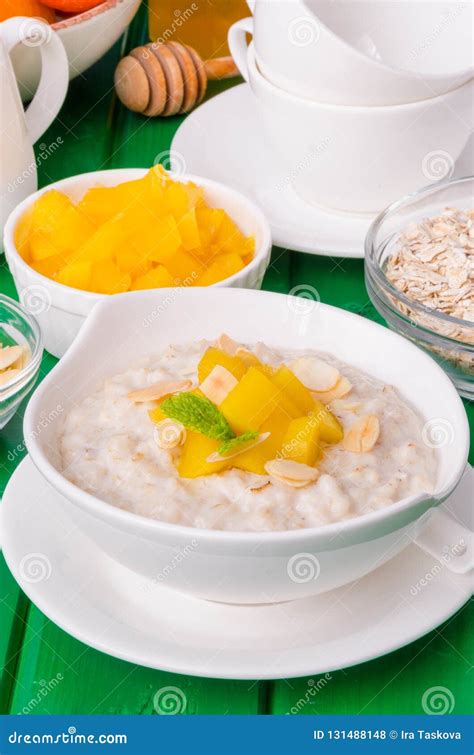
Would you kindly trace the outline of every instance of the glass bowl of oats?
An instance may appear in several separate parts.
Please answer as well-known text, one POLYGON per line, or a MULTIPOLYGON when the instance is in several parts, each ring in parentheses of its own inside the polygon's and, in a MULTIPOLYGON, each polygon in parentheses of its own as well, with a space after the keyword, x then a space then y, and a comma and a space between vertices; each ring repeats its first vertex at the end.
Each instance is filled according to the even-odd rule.
POLYGON ((367 234, 365 253, 365 270, 366 284, 371 301, 390 328, 408 338, 430 353, 449 375, 461 395, 470 399, 474 398, 474 176, 433 184, 391 205, 376 218, 367 234))
POLYGON ((21 402, 29 393, 35 384, 43 352, 43 345, 41 331, 35 318, 21 304, 0 293, 0 430, 6 425, 17 410, 21 402))

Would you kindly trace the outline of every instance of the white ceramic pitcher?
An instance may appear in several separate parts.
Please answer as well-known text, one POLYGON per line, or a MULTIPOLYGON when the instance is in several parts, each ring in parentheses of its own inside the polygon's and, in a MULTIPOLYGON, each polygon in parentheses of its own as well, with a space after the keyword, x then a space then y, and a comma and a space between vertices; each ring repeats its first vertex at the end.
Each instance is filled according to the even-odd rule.
POLYGON ((42 135, 55 118, 65 98, 68 84, 68 61, 62 42, 50 26, 35 18, 13 17, 0 24, 0 232, 13 208, 37 189, 37 171, 33 145, 42 135), (39 86, 28 108, 24 111, 9 54, 12 49, 21 42, 26 47, 36 46, 41 52, 42 71, 39 86))

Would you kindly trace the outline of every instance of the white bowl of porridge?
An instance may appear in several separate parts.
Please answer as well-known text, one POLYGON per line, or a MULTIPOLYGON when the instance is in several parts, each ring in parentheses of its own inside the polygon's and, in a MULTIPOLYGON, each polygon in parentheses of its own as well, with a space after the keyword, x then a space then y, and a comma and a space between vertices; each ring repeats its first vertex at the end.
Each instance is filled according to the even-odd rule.
POLYGON ((359 578, 400 552, 420 532, 432 510, 453 491, 460 479, 468 456, 468 427, 464 408, 449 378, 429 356, 400 336, 361 317, 330 306, 275 294, 233 289, 181 289, 171 297, 164 290, 112 296, 97 305, 65 357, 37 389, 26 410, 24 432, 28 450, 39 471, 61 493, 72 519, 114 559, 144 576, 144 587, 159 584, 205 599, 238 603, 265 603, 295 599, 326 591, 359 578))

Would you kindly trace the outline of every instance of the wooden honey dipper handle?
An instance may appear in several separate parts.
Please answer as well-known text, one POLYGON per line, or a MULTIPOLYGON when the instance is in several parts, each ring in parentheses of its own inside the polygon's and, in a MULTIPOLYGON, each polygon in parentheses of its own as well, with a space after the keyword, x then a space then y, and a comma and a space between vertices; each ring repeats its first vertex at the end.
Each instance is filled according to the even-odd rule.
POLYGON ((115 71, 114 80, 116 93, 123 104, 131 110, 149 116, 168 116, 187 112, 202 100, 205 94, 208 80, 231 78, 240 75, 231 56, 204 61, 192 47, 175 42, 153 43, 135 48, 119 62, 115 71))

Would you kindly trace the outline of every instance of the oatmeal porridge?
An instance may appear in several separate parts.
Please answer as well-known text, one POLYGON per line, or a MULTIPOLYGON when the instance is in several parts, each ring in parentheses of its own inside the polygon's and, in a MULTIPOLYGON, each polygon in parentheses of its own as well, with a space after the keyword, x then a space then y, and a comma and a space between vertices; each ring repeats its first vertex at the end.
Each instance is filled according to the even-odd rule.
POLYGON ((108 503, 145 517, 193 527, 240 531, 273 531, 315 527, 356 517, 393 504, 405 497, 433 490, 436 473, 436 452, 422 442, 423 420, 393 388, 329 355, 306 351, 278 351, 263 345, 243 346, 222 335, 217 341, 174 346, 109 379, 67 413, 61 425, 59 444, 64 475, 74 484, 108 503))

